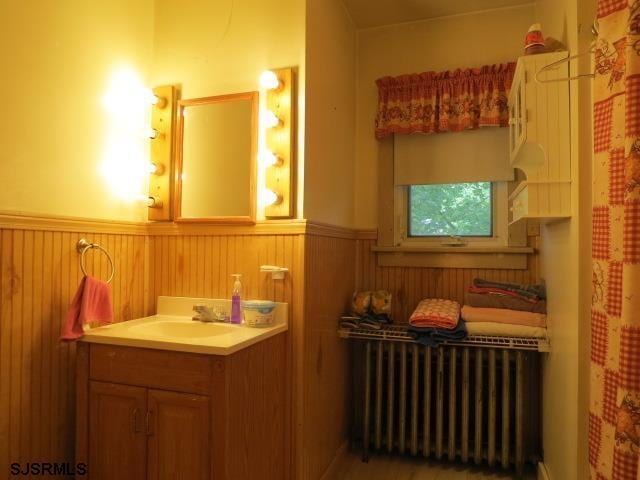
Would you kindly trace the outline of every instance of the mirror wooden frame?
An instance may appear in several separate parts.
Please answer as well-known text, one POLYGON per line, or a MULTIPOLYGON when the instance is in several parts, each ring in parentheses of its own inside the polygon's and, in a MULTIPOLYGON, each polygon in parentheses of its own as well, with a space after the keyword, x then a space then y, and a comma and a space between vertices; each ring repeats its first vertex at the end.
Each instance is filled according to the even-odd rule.
POLYGON ((177 111, 177 126, 175 150, 174 190, 175 222, 188 223, 228 224, 243 225, 254 225, 256 221, 256 209, 257 199, 256 195, 257 169, 258 121, 257 115, 258 111, 258 91, 248 92, 190 99, 179 100, 177 111), (249 196, 250 213, 246 216, 221 216, 196 218, 182 216, 182 185, 181 176, 183 161, 184 108, 218 103, 233 100, 250 100, 252 113, 251 128, 251 152, 249 196))

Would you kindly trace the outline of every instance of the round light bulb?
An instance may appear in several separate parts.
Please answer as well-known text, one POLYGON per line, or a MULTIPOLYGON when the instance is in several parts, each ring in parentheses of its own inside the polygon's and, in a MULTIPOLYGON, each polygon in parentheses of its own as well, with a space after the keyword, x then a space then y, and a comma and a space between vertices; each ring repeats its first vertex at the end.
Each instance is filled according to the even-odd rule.
POLYGON ((263 113, 262 118, 262 120, 265 127, 266 128, 273 128, 279 125, 280 124, 280 120, 271 110, 267 110, 263 113))
POLYGON ((155 163, 150 161, 149 166, 149 174, 161 175, 164 173, 165 169, 163 164, 155 163))
POLYGON ((270 150, 266 150, 262 152, 261 159, 263 165, 268 167, 276 165, 280 163, 280 158, 270 150))
POLYGON ((153 128, 149 128, 147 132, 147 134, 148 138, 153 139, 155 139, 159 137, 159 131, 153 128))
POLYGON ((282 201, 282 197, 276 193, 269 189, 265 188, 261 192, 260 196, 261 202, 264 206, 268 206, 278 204, 282 201))
POLYGON ((280 82, 277 76, 273 71, 268 70, 261 73, 259 80, 260 88, 267 90, 277 89, 280 85, 280 82))

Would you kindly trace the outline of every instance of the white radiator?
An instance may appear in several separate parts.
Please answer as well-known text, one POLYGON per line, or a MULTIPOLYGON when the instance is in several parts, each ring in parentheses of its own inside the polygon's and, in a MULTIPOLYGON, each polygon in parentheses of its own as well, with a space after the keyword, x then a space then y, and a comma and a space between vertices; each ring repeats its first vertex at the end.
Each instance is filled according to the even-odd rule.
POLYGON ((504 469, 514 467, 521 473, 526 461, 536 464, 540 457, 539 439, 540 403, 539 352, 527 350, 459 344, 431 348, 414 343, 385 340, 356 341, 358 357, 364 356, 363 363, 357 362, 354 378, 364 380, 355 384, 355 395, 364 399, 362 403, 357 402, 353 433, 362 441, 365 462, 368 458, 372 449, 480 464, 501 465, 504 469))

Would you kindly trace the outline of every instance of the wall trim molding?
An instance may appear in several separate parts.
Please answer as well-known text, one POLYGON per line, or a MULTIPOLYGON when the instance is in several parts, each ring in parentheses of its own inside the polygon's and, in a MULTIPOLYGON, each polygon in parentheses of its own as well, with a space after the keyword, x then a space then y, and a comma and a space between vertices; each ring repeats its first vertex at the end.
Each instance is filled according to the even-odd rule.
POLYGON ((76 232, 81 233, 103 233, 112 234, 147 235, 147 226, 146 222, 115 221, 103 219, 95 219, 76 217, 72 217, 53 215, 42 215, 19 212, 12 212, 0 211, 0 229, 48 231, 76 232))
POLYGON ((377 229, 357 229, 315 222, 302 219, 272 220, 259 221, 254 225, 227 225, 200 223, 152 222, 116 221, 112 220, 26 213, 0 210, 0 229, 76 232, 156 236, 222 236, 245 235, 307 235, 360 240, 377 239, 377 229))
POLYGON ((153 222, 147 224, 147 233, 151 236, 198 236, 203 235, 222 236, 245 235, 302 235, 306 233, 308 227, 306 220, 287 220, 285 221, 273 220, 267 221, 260 221, 253 225, 223 225, 217 224, 195 223, 153 222))

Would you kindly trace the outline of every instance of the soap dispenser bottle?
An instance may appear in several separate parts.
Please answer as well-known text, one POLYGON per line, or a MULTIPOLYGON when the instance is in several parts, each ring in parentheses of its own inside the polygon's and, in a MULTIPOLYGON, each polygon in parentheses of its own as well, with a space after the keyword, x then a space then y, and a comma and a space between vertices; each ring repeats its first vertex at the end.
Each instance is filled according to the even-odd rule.
POLYGON ((241 274, 232 274, 231 276, 235 278, 232 294, 231 305, 231 315, 230 319, 231 323, 236 324, 242 324, 241 299, 241 293, 242 287, 240 282, 241 274))

